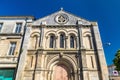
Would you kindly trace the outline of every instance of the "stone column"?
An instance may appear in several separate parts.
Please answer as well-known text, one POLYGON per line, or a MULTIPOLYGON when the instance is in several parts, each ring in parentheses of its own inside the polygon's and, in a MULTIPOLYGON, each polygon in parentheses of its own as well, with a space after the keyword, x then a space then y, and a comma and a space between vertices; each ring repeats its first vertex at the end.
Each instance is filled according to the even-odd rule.
POLYGON ((92 27, 93 35, 95 40, 95 44, 96 48, 95 49, 97 50, 98 62, 98 66, 100 69, 100 74, 98 75, 101 75, 101 80, 109 80, 108 75, 108 71, 106 62, 103 49, 100 35, 97 23, 95 22, 92 23, 92 27))
POLYGON ((93 42, 93 38, 94 37, 90 36, 91 48, 94 49, 93 42))
POLYGON ((49 70, 48 75, 48 76, 47 80, 52 80, 52 75, 53 71, 51 70, 49 70))
POLYGON ((74 71, 75 79, 75 80, 79 80, 79 76, 80 77, 77 70, 74 71))
POLYGON ((78 21, 78 30, 79 44, 79 53, 78 51, 79 60, 78 60, 80 64, 79 63, 80 72, 81 76, 80 76, 82 80, 88 80, 85 75, 86 75, 87 64, 86 59, 86 54, 83 44, 83 40, 82 29, 83 25, 82 27, 82 21, 78 21))
POLYGON ((40 28, 41 35, 40 36, 40 41, 39 46, 41 50, 43 47, 43 42, 44 32, 44 28, 46 24, 46 22, 42 22, 40 28))
POLYGON ((48 48, 48 45, 46 45, 50 43, 48 43, 49 37, 48 36, 44 37, 46 38, 45 44, 45 48, 48 48))
POLYGON ((69 48, 68 47, 68 36, 65 36, 65 49, 69 48))
POLYGON ((41 31, 40 42, 40 47, 42 50, 43 46, 43 39, 44 33, 44 29, 43 25, 40 29, 41 31))
POLYGON ((58 35, 57 42, 57 47, 59 50, 60 46, 60 35, 58 35))
POLYGON ((37 39, 37 49, 39 46, 40 36, 38 36, 37 39))
POLYGON ((76 41, 77 49, 79 49, 79 38, 78 35, 76 39, 78 40, 76 40, 77 42, 76 41))
MULTIPOLYGON (((82 76, 83 80, 88 80, 87 76, 86 78, 87 72, 87 68, 86 55, 86 50, 85 49, 81 49, 81 54, 82 66, 82 76)), ((81 73, 80 72, 80 74, 81 74, 81 73)))
POLYGON ((42 79, 40 80, 45 80, 45 78, 46 66, 44 65, 46 65, 45 61, 46 55, 45 53, 42 54, 42 58, 41 69, 41 75, 42 79))
POLYGON ((35 79, 33 80, 41 80, 41 75, 40 77, 41 72, 40 71, 36 71, 35 74, 35 79))
POLYGON ((47 43, 46 45, 48 49, 49 47, 50 49, 50 36, 48 36, 47 43))
POLYGON ((54 45, 56 50, 56 48, 58 48, 57 44, 58 46, 58 36, 55 36, 55 45, 54 45))
POLYGON ((81 50, 81 54, 82 66, 82 70, 86 70, 87 66, 86 59, 86 53, 85 49, 83 49, 81 50))
POLYGON ((40 63, 41 59, 40 59, 42 55, 40 57, 39 53, 35 54, 37 55, 36 58, 34 71, 33 76, 33 80, 41 80, 41 61, 40 63))
POLYGON ((78 44, 77 43, 77 36, 75 36, 74 39, 74 48, 78 49, 77 48, 78 44))
MULTIPOLYGON (((41 67, 41 61, 42 53, 35 54, 38 56, 36 56, 37 60, 36 64, 34 65, 36 65, 36 69, 40 69, 41 67)), ((39 51, 38 50, 38 52, 39 52, 39 51)))
POLYGON ((80 45, 79 45, 81 50, 82 49, 84 48, 83 43, 82 30, 82 25, 81 23, 78 27, 80 28, 78 28, 79 30, 79 37, 80 45))

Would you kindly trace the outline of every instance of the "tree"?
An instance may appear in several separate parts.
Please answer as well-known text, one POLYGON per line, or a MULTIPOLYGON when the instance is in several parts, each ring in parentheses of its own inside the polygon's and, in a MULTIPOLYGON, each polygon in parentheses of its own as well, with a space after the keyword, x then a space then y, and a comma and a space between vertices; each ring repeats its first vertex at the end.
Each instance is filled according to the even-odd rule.
POLYGON ((116 70, 119 71, 120 71, 120 49, 116 52, 115 57, 113 60, 114 65, 116 66, 116 70))

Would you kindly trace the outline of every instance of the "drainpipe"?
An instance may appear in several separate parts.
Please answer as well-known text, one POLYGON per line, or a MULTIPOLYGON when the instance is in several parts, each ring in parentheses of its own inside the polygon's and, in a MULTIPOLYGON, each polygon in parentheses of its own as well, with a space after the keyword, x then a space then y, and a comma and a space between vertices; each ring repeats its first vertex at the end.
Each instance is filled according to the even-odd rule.
POLYGON ((14 76, 13 80, 17 79, 16 78, 16 76, 17 72, 20 59, 22 51, 23 44, 26 31, 27 20, 27 16, 25 19, 25 25, 24 26, 22 39, 20 49, 19 54, 17 60, 17 64, 15 70, 14 76))

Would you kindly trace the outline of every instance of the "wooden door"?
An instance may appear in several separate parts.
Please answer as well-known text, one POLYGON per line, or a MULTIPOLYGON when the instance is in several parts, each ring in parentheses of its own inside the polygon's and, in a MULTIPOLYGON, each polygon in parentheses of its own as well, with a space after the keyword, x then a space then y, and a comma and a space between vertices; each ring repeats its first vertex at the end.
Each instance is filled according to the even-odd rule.
POLYGON ((68 75, 67 68, 63 65, 57 65, 55 66, 53 72, 54 70, 53 75, 53 80, 68 80, 68 75))

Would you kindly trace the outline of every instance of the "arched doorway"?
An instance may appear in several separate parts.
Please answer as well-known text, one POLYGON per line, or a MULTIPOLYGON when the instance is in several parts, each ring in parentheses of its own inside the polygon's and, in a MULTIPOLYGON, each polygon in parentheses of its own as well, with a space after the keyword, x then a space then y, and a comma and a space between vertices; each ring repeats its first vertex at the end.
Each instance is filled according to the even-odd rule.
POLYGON ((69 80, 69 74, 70 76, 69 72, 70 73, 68 69, 65 65, 61 64, 58 64, 54 66, 53 71, 53 80, 69 80))
POLYGON ((58 58, 60 57, 58 56, 56 57, 55 57, 51 60, 50 61, 47 66, 47 68, 49 71, 47 75, 47 80, 78 80, 78 74, 77 76, 76 71, 77 69, 75 64, 74 61, 70 60, 72 59, 66 56, 62 56, 62 58, 58 58))

